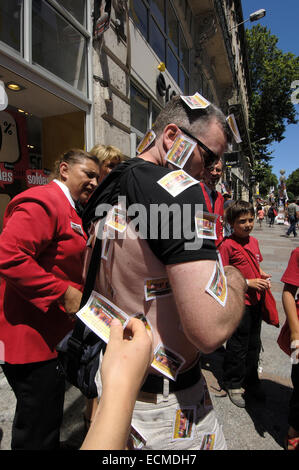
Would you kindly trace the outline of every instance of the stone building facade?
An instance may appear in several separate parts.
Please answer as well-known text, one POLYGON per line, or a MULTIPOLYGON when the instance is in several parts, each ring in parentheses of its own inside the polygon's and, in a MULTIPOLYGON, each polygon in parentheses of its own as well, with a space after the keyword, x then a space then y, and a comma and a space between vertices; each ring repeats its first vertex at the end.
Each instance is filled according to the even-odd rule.
POLYGON ((243 19, 240 0, 21 0, 1 0, 0 5, 0 129, 1 133, 0 164, 0 218, 9 200, 16 194, 33 184, 43 184, 58 155, 73 146, 89 150, 97 143, 112 144, 118 147, 129 157, 135 156, 138 143, 154 121, 159 111, 174 94, 191 95, 198 91, 209 100, 219 105, 226 114, 235 113, 243 143, 234 145, 226 160, 231 163, 231 156, 238 157, 238 162, 226 168, 224 178, 231 186, 235 195, 248 199, 248 178, 251 161, 250 144, 248 137, 248 99, 250 88, 243 26, 236 27, 243 19), (108 24, 101 22, 108 17, 108 24))

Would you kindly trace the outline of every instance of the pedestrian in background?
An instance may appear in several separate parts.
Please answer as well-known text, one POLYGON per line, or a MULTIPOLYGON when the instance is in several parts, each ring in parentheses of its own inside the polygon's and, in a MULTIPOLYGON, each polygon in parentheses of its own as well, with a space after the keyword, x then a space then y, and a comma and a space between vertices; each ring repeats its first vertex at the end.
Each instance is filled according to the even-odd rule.
POLYGON ((120 163, 128 158, 116 147, 111 145, 105 145, 97 144, 91 149, 89 153, 94 156, 97 157, 100 163, 100 170, 99 183, 101 183, 106 176, 120 163))
POLYGON ((99 174, 98 159, 81 150, 73 149, 64 154, 56 164, 55 179, 47 185, 34 187, 18 195, 9 203, 4 216, 3 232, 0 237, 0 273, 1 277, 0 296, 0 339, 5 347, 3 371, 16 397, 17 402, 12 431, 11 449, 16 450, 53 450, 59 448, 59 435, 63 414, 65 383, 64 377, 59 373, 56 346, 73 327, 72 316, 79 310, 82 294, 83 257, 87 237, 83 230, 81 220, 75 209, 75 202, 80 201, 83 205, 97 186, 99 174))
POLYGON ((288 205, 287 211, 288 221, 290 225, 288 230, 285 236, 289 236, 292 232, 295 238, 297 235, 296 229, 297 217, 298 212, 299 214, 299 209, 294 199, 291 199, 288 205))
POLYGON ((290 400, 288 421, 289 425, 288 433, 285 442, 285 446, 287 450, 299 450, 299 298, 296 299, 296 295, 299 287, 299 247, 297 247, 291 254, 288 265, 281 279, 284 284, 282 299, 284 309, 287 319, 288 325, 290 332, 290 347, 293 354, 293 362, 291 376, 293 387, 292 395, 290 400))

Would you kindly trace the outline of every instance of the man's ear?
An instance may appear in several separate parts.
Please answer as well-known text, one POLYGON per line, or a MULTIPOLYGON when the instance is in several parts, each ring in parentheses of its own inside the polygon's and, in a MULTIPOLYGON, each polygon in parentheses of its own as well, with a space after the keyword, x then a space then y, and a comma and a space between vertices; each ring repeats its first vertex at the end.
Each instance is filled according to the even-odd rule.
POLYGON ((170 124, 167 125, 164 129, 163 134, 163 143, 164 149, 165 149, 167 153, 172 147, 175 140, 178 136, 180 132, 180 130, 176 124, 170 124))

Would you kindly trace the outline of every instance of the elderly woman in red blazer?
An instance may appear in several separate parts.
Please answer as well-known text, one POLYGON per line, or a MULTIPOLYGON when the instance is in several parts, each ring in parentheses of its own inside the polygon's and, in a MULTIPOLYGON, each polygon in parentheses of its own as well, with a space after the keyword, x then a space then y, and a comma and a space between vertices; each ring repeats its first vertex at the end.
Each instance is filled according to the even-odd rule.
POLYGON ((4 216, 3 231, 0 237, 0 340, 3 346, 4 357, 0 357, 4 373, 16 396, 17 402, 12 432, 12 449, 54 449, 59 447, 59 431, 62 420, 65 384, 57 366, 57 354, 55 348, 58 343, 73 327, 72 316, 78 311, 81 299, 83 258, 86 241, 86 235, 83 230, 81 220, 76 211, 75 202, 85 203, 97 185, 99 173, 99 166, 97 158, 81 150, 73 149, 63 155, 57 165, 56 178, 49 185, 34 187, 18 195, 9 203, 4 216))

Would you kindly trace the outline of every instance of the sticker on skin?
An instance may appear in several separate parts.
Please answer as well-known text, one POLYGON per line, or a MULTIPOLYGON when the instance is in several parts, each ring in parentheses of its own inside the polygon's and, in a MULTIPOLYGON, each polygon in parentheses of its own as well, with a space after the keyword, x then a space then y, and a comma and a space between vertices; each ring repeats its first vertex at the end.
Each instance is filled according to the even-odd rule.
POLYGON ((181 368, 185 362, 184 358, 177 353, 160 343, 156 348, 154 352, 154 359, 151 366, 164 375, 175 382, 178 373, 181 368))
POLYGON ((148 302, 149 301, 156 299, 160 297, 168 296, 172 294, 172 292, 170 284, 168 278, 158 278, 156 279, 146 279, 144 283, 145 298, 148 302))
POLYGON ((189 108, 193 110, 196 109, 203 109, 207 108, 210 104, 210 102, 205 98, 197 92, 194 95, 190 96, 181 96, 181 99, 187 104, 189 108))
POLYGON ((223 272, 222 272, 218 261, 216 261, 213 273, 209 281, 205 290, 214 298, 224 307, 226 303, 227 297, 227 286, 226 277, 223 272))
POLYGON ((181 169, 179 170, 173 171, 167 174, 156 182, 161 186, 174 197, 175 197, 185 190, 193 185, 198 184, 198 181, 190 176, 185 172, 181 169))
POLYGON ((183 168, 193 151, 197 144, 192 140, 180 134, 176 139, 173 144, 173 145, 166 155, 165 158, 167 161, 179 167, 179 168, 183 168))
POLYGON ((189 440, 193 439, 194 431, 194 427, 196 407, 189 406, 185 406, 184 408, 177 408, 174 420, 172 440, 182 439, 189 440))
POLYGON ((152 327, 149 321, 144 314, 145 313, 140 312, 136 313, 136 314, 132 316, 142 321, 145 327, 148 331, 151 331, 152 329, 152 327))
POLYGON ((110 325, 113 318, 117 318, 122 324, 123 328, 125 328, 129 320, 128 315, 106 298, 95 291, 93 291, 87 302, 79 311, 76 315, 96 334, 104 341, 108 343, 110 335, 110 325))
POLYGON ((105 225, 121 233, 123 233, 126 229, 127 225, 126 220, 126 210, 119 206, 114 206, 107 220, 105 225))
POLYGON ((137 148, 137 153, 139 154, 141 153, 153 143, 156 138, 156 135, 154 131, 153 130, 149 130, 145 135, 143 139, 140 143, 137 148))
POLYGON ((195 226, 198 239, 199 238, 203 238, 215 240, 217 239, 216 228, 216 223, 218 216, 219 215, 211 213, 205 212, 201 212, 195 215, 195 226))
POLYGON ((241 143, 242 141, 237 124, 234 114, 230 114, 226 119, 227 122, 231 130, 234 137, 236 143, 241 143))

